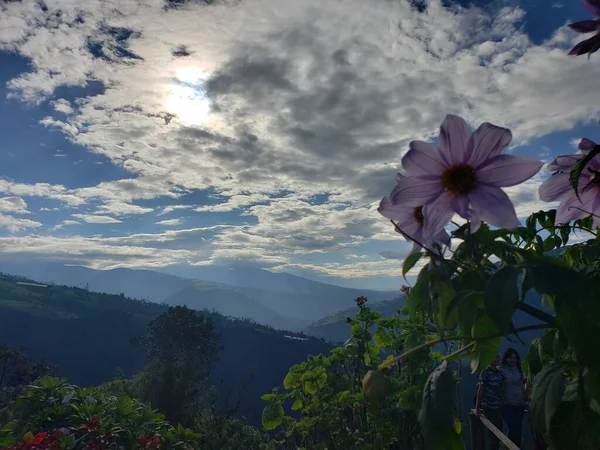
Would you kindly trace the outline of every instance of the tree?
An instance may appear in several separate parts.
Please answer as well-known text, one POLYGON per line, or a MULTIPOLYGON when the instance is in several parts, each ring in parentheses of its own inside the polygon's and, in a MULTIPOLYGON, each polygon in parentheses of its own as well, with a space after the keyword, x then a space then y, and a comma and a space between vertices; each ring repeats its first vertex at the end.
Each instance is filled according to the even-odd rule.
POLYGON ((134 378, 133 389, 137 396, 162 412, 171 422, 183 424, 187 426, 193 423, 203 402, 203 393, 209 387, 208 378, 212 364, 216 361, 219 349, 219 337, 213 330, 213 323, 211 319, 184 306, 169 307, 168 312, 151 321, 145 336, 134 339, 134 343, 146 351, 147 365, 143 371, 134 378))
POLYGON ((0 344, 0 408, 5 405, 18 395, 21 389, 39 378, 53 374, 54 367, 43 362, 29 359, 23 352, 0 344))
POLYGON ((328 357, 320 355, 292 367, 283 381, 283 389, 278 388, 261 397, 268 403, 263 412, 263 426, 269 430, 278 430, 280 443, 287 449, 303 448, 337 450, 357 450, 397 448, 416 450, 424 449, 418 422, 418 413, 428 372, 433 369, 436 355, 423 347, 433 330, 424 320, 408 321, 401 316, 407 311, 397 311, 393 317, 383 318, 381 313, 367 308, 365 296, 355 299, 360 311, 356 318, 348 320, 353 336, 342 346, 334 349, 328 357), (378 367, 387 365, 395 355, 407 351, 412 352, 403 365, 386 370, 386 377, 376 372, 378 367), (286 416, 286 408, 292 409, 286 416), (388 396, 381 396, 387 390, 388 396))

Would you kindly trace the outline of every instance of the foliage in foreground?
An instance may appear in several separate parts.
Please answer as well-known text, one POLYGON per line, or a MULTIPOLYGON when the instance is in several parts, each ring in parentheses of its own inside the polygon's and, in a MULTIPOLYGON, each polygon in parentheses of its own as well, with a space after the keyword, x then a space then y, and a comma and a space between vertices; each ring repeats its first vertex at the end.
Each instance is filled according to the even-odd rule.
MULTIPOLYGON (((360 311, 355 320, 348 320, 353 335, 344 345, 333 350, 330 356, 313 356, 303 363, 293 366, 283 381, 283 390, 277 389, 261 398, 268 403, 263 412, 263 426, 270 430, 277 430, 279 443, 288 449, 340 449, 357 450, 397 448, 408 449, 425 449, 418 423, 418 412, 425 382, 429 372, 433 369, 437 355, 424 348, 409 355, 401 366, 391 369, 385 381, 388 395, 382 398, 371 390, 362 393, 363 378, 370 370, 408 349, 421 347, 434 330, 423 320, 407 321, 401 317, 401 311, 388 318, 383 318, 381 313, 367 308, 365 297, 356 299, 360 311)), ((381 388, 375 385, 375 391, 381 388)))
POLYGON ((0 429, 0 448, 5 449, 117 449, 121 448, 134 449, 180 449, 195 448, 200 435, 181 426, 175 428, 167 422, 162 414, 138 401, 126 396, 107 395, 95 388, 79 388, 59 379, 46 377, 25 388, 8 408, 8 416, 9 422, 0 429))

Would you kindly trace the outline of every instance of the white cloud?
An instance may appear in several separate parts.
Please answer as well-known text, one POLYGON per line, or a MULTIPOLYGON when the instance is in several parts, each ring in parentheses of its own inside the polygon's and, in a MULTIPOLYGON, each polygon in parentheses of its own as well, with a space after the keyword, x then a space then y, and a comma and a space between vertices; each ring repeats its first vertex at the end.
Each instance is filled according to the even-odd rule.
MULTIPOLYGON (((179 199, 200 189, 213 191, 221 203, 210 205, 170 205, 158 214, 163 215, 185 208, 207 213, 241 211, 251 224, 215 231, 208 251, 196 264, 218 259, 255 259, 270 264, 290 264, 293 256, 349 250, 371 239, 390 240, 396 234, 375 211, 376 201, 394 186, 393 176, 410 140, 432 137, 446 113, 460 113, 475 125, 485 120, 512 127, 518 143, 588 120, 600 111, 600 93, 596 88, 600 66, 583 58, 569 58, 565 51, 577 37, 563 28, 542 45, 534 45, 520 27, 525 14, 521 8, 503 8, 491 13, 478 8, 442 8, 440 0, 431 0, 424 14, 404 2, 348 0, 269 0, 221 1, 209 6, 193 2, 166 12, 161 1, 122 0, 118 11, 102 2, 54 0, 43 13, 34 2, 11 2, 0 6, 0 46, 31 59, 32 70, 8 82, 11 95, 34 104, 53 96, 57 86, 83 86, 92 80, 104 83, 104 92, 75 100, 54 99, 55 114, 42 120, 43 125, 62 131, 67 138, 129 172, 128 178, 75 189, 41 183, 30 185, 0 180, 0 192, 15 196, 50 198, 72 206, 99 203, 96 213, 74 217, 118 223, 114 217, 148 213, 153 210, 133 204, 138 200, 179 199), (174 57, 171 50, 184 44, 191 54, 183 59, 174 57), (102 59, 90 54, 90 42, 105 53, 102 59), (324 205, 309 200, 317 194, 330 196, 324 205), (199 87, 191 96, 183 83, 197 82, 199 87), (214 110, 205 116, 207 101, 214 110)), ((542 176, 509 191, 521 216, 542 207, 535 194, 542 176)), ((374 273, 384 262, 363 261, 348 272, 374 273)), ((344 272, 345 264, 327 268, 332 273, 344 272)))
POLYGON ((155 222, 156 225, 167 226, 176 226, 181 224, 182 223, 182 219, 177 218, 175 219, 168 219, 155 222))
POLYGON ((146 214, 155 210, 153 208, 145 207, 128 203, 117 201, 112 201, 102 205, 98 207, 98 213, 111 214, 117 216, 126 216, 131 215, 146 214))
POLYGON ((13 233, 19 232, 28 229, 33 229, 41 227, 43 225, 39 222, 35 221, 29 219, 17 218, 13 216, 0 213, 0 229, 5 229, 10 232, 13 233))
POLYGON ((27 204, 22 198, 18 197, 5 197, 0 199, 0 212, 7 212, 19 214, 30 214, 27 208, 27 204))
POLYGON ((82 220, 87 223, 94 224, 112 224, 121 223, 121 221, 112 217, 108 216, 99 215, 79 214, 73 214, 73 216, 82 220))
POLYGON ((81 223, 77 221, 73 220, 67 220, 69 219, 62 221, 61 223, 53 227, 52 230, 55 231, 59 230, 67 226, 80 225, 81 225, 81 223))

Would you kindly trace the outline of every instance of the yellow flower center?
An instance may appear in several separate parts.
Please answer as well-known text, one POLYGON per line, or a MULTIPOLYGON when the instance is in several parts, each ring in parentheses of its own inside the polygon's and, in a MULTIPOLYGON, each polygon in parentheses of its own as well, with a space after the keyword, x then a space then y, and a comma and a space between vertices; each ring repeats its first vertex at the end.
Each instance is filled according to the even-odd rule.
POLYGON ((476 174, 474 169, 470 165, 464 164, 456 164, 446 169, 442 176, 442 186, 448 191, 453 194, 460 195, 466 194, 472 191, 476 183, 476 174))

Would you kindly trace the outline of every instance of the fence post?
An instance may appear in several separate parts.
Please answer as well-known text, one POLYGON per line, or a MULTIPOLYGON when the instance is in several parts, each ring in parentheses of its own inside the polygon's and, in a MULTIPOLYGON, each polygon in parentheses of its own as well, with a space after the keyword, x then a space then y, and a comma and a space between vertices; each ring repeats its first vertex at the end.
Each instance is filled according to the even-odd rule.
POLYGON ((470 435, 471 445, 471 450, 485 450, 484 427, 483 423, 479 419, 472 410, 469 414, 470 435))

